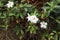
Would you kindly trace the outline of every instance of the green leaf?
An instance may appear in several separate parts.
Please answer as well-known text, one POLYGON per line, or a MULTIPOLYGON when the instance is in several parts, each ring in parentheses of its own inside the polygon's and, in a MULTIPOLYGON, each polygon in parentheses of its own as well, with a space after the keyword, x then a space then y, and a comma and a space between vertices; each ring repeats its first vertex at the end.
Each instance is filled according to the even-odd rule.
POLYGON ((27 32, 28 31, 29 31, 31 27, 32 26, 28 26, 27 32))
POLYGON ((26 8, 23 9, 27 12, 29 10, 26 8))
POLYGON ((31 34, 36 34, 36 30, 39 28, 33 25, 32 26, 28 26, 27 32, 28 30, 30 33, 31 34))
POLYGON ((24 7, 24 5, 22 4, 20 4, 20 7, 24 7))
POLYGON ((54 36, 54 40, 58 40, 58 34, 55 34, 54 36))
POLYGON ((20 31, 18 26, 17 25, 14 29, 14 30, 17 36, 19 34, 19 30, 20 31))
POLYGON ((16 35, 20 34, 19 33, 19 30, 17 30, 16 35))
POLYGON ((24 18, 24 17, 22 13, 20 13, 20 16, 23 20, 24 18))
POLYGON ((21 2, 25 2, 27 0, 21 0, 21 2))
POLYGON ((58 4, 59 2, 60 4, 60 0, 56 0, 58 4))
POLYGON ((14 16, 16 14, 12 13, 9 13, 9 16, 14 16))
POLYGON ((3 4, 0 0, 0 7, 4 6, 3 5, 3 4))
POLYGON ((4 16, 0 16, 1 19, 7 18, 4 16))
POLYGON ((22 29, 21 31, 21 35, 24 35, 24 33, 22 29))
POLYGON ((58 20, 55 21, 59 24, 60 24, 60 21, 58 20))

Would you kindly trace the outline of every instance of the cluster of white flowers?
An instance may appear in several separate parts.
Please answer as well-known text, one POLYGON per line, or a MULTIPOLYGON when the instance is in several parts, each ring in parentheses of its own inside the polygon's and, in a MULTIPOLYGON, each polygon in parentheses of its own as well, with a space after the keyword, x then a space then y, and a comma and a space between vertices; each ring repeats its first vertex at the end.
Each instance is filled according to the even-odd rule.
POLYGON ((36 16, 37 15, 29 15, 29 13, 27 18, 29 22, 30 21, 33 23, 37 23, 38 19, 36 16))
POLYGON ((43 22, 45 21, 41 22, 40 23, 40 27, 46 29, 47 27, 47 22, 43 22))
POLYGON ((6 5, 8 8, 13 7, 14 3, 15 2, 8 1, 8 3, 6 5))
MULTIPOLYGON (((27 16, 28 21, 32 22, 33 23, 37 23, 38 19, 36 16, 37 15, 29 15, 29 12, 28 14, 28 18, 27 16)), ((47 28, 47 22, 43 22, 45 21, 41 22, 40 23, 40 27, 43 28, 47 28)), ((8 1, 8 3, 6 5, 8 8, 13 7, 14 3, 15 2, 8 1)))
MULTIPOLYGON (((29 15, 29 13, 27 18, 28 20, 29 21, 33 23, 37 23, 38 19, 36 16, 37 15, 29 15)), ((46 29, 47 27, 47 22, 42 21, 41 23, 40 21, 40 27, 46 29)))

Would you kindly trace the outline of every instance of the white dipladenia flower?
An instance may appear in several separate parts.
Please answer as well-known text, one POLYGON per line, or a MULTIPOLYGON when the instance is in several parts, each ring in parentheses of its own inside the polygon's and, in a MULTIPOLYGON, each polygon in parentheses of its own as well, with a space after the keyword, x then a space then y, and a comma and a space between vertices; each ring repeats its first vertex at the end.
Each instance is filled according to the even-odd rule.
POLYGON ((40 27, 43 28, 47 28, 47 22, 43 22, 45 21, 39 23, 41 24, 40 27))
POLYGON ((13 7, 14 3, 15 2, 8 1, 8 3, 6 5, 8 8, 13 7))
POLYGON ((36 16, 37 15, 29 15, 29 13, 27 18, 29 22, 30 21, 33 23, 37 23, 38 19, 36 16))

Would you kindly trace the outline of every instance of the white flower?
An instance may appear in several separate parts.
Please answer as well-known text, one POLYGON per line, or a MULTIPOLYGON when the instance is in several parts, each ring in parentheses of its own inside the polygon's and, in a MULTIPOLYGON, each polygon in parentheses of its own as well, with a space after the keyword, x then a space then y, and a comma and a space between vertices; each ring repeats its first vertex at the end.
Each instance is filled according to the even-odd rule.
POLYGON ((42 25, 39 27, 43 28, 47 28, 47 22, 43 22, 45 21, 39 23, 42 25))
POLYGON ((33 23, 37 23, 38 19, 36 16, 37 15, 29 15, 29 13, 27 18, 29 22, 30 21, 33 23))
POLYGON ((8 1, 8 5, 7 3, 6 5, 8 8, 13 7, 14 3, 15 2, 8 1))

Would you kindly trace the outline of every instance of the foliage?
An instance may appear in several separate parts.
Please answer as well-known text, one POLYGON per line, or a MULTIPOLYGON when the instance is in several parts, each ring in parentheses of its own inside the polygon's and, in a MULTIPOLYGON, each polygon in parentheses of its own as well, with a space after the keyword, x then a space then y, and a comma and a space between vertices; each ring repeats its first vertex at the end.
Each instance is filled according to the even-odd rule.
MULTIPOLYGON (((21 0, 20 3, 17 0, 10 0, 10 1, 13 1, 14 3, 13 7, 11 7, 9 8, 6 5, 8 3, 8 0, 6 0, 6 1, 2 0, 0 1, 0 19, 1 21, 0 21, 1 23, 0 23, 0 29, 2 27, 6 29, 6 32, 8 30, 9 27, 13 25, 10 25, 10 23, 9 22, 12 21, 12 20, 15 21, 16 24, 14 28, 14 31, 17 36, 20 36, 20 39, 23 39, 24 36, 26 32, 29 32, 31 36, 32 34, 37 34, 38 33, 41 32, 41 34, 38 35, 42 35, 42 37, 44 37, 44 39, 47 39, 45 37, 48 37, 48 40, 53 39, 53 40, 58 40, 58 34, 60 34, 60 5, 58 5, 60 1, 59 0, 56 1, 53 0, 53 1, 47 2, 43 4, 42 11, 40 11, 36 8, 37 7, 32 5, 32 4, 29 4, 25 2, 25 0, 21 0), (37 21, 37 23, 32 23, 30 21, 28 21, 27 17, 29 13, 30 15, 35 15, 39 20, 37 21), (45 29, 40 27, 41 25, 40 25, 40 22, 44 21, 47 22, 48 24, 47 24, 47 28, 45 29), (49 30, 51 30, 51 32, 49 33, 49 30), (46 32, 44 32, 46 30, 46 32), (57 30, 59 30, 58 32, 57 30), (52 28, 52 29, 49 28, 52 28), (57 10, 59 10, 57 11, 57 10), (43 12, 41 13, 41 12, 43 12), (56 28, 58 28, 56 29, 56 28), (40 31, 38 32, 38 31, 40 31), (43 33, 42 32, 43 31, 43 33), (18 20, 19 19, 19 20, 18 20), (56 26, 55 26, 56 25, 56 26), (43 35, 42 34, 43 34, 43 35)), ((32 20, 32 18, 30 18, 32 20)), ((30 16, 29 16, 30 17, 30 16)), ((33 19, 34 20, 34 19, 33 19)), ((13 23, 13 22, 12 22, 13 23)), ((43 39, 43 38, 42 39, 43 39)))

